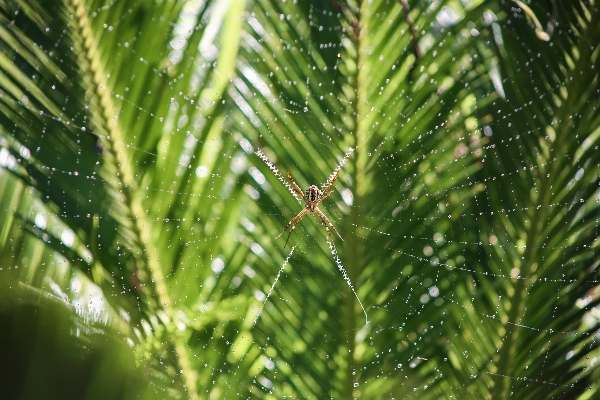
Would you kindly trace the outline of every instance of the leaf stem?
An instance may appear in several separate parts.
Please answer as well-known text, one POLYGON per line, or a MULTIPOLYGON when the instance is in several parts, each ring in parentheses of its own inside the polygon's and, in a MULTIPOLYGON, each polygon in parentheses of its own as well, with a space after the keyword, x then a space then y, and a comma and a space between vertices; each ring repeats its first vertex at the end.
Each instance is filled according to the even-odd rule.
MULTIPOLYGON (((171 301, 156 249, 149 245, 152 241, 151 234, 153 230, 152 225, 146 217, 141 199, 136 190, 136 183, 124 136, 119 126, 116 112, 117 107, 113 102, 100 55, 83 0, 72 0, 71 4, 75 11, 78 37, 74 38, 86 59, 82 60, 81 69, 99 104, 95 105, 101 109, 103 118, 98 118, 94 121, 99 130, 98 134, 106 152, 105 162, 112 171, 106 182, 113 184, 113 206, 126 217, 120 220, 126 232, 124 236, 128 238, 132 246, 137 248, 141 263, 140 269, 144 272, 142 279, 150 289, 148 306, 155 314, 161 310, 168 316, 173 326, 177 325, 177 316, 171 301), (102 135, 104 129, 106 135, 102 135)), ((175 350, 178 366, 184 386, 190 398, 197 398, 196 376, 190 365, 188 352, 180 333, 167 327, 169 338, 175 350)))
MULTIPOLYGON (((352 115, 355 119, 352 127, 353 141, 352 146, 356 152, 353 158, 354 164, 352 175, 355 188, 354 195, 353 207, 359 210, 364 210, 365 195, 368 183, 366 173, 368 158, 366 147, 368 130, 366 126, 368 113, 367 96, 368 71, 367 66, 369 38, 368 29, 368 21, 369 9, 367 1, 361 1, 360 10, 356 25, 359 29, 352 42, 356 47, 346 52, 347 60, 349 93, 348 98, 349 105, 348 115, 352 115)), ((358 330, 358 321, 361 320, 357 300, 350 289, 346 288, 346 294, 343 309, 344 330, 346 334, 346 345, 347 349, 344 355, 346 362, 340 397, 345 399, 361 397, 359 386, 361 360, 356 352, 356 334, 358 330)), ((364 246, 357 243, 361 235, 360 229, 364 224, 364 214, 360 212, 353 212, 349 217, 349 227, 355 231, 348 236, 345 247, 347 273, 350 281, 355 285, 358 293, 361 284, 360 278, 365 262, 364 246)))
MULTIPOLYGON (((550 151, 543 165, 551 164, 549 169, 540 169, 536 186, 540 193, 531 201, 529 220, 530 224, 525 228, 526 244, 522 263, 519 267, 522 279, 516 281, 513 288, 513 295, 509 297, 510 308, 506 321, 503 326, 504 334, 497 360, 497 370, 493 377, 494 385, 492 391, 492 398, 504 399, 510 397, 511 389, 510 378, 514 372, 513 361, 519 345, 519 328, 525 315, 525 309, 534 271, 539 267, 544 267, 543 258, 540 253, 546 242, 544 231, 548 223, 547 219, 549 206, 553 201, 552 189, 561 173, 570 167, 568 153, 565 149, 573 149, 576 144, 577 136, 571 134, 572 124, 570 116, 578 114, 577 99, 572 99, 573 94, 582 92, 586 81, 594 80, 585 73, 591 71, 588 64, 591 57, 591 53, 587 38, 582 38, 578 44, 579 58, 571 70, 570 78, 565 79, 565 91, 568 95, 557 107, 553 124, 556 134, 554 141, 549 143, 550 151)), ((598 13, 593 13, 594 17, 589 23, 590 28, 597 27, 600 23, 598 19, 598 13)))

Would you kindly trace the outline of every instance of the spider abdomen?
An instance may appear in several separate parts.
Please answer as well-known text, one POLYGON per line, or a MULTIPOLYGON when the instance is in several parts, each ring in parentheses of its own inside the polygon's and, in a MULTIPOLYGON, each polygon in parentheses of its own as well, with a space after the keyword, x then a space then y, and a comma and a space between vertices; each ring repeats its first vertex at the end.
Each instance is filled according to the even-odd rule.
POLYGON ((322 191, 318 189, 318 187, 314 185, 312 185, 306 189, 305 196, 308 202, 313 203, 311 202, 316 202, 322 195, 322 191))

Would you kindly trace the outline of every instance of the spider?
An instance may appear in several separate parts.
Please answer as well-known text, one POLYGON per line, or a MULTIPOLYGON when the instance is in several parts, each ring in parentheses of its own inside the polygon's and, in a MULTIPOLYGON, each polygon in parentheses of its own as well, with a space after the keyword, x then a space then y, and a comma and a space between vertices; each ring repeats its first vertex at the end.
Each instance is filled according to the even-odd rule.
POLYGON ((332 177, 328 181, 328 183, 324 184, 322 190, 315 185, 309 186, 304 193, 292 178, 289 168, 287 172, 288 178, 292 184, 294 189, 299 196, 303 199, 306 204, 305 208, 301 211, 293 218, 289 222, 282 231, 275 239, 279 238, 291 225, 291 228, 286 240, 284 247, 284 250, 295 228, 302 219, 307 213, 316 213, 324 226, 333 245, 333 238, 328 226, 331 226, 340 239, 345 242, 337 230, 327 217, 318 207, 318 205, 335 191, 335 188, 329 190, 336 180, 339 173, 339 167, 332 177))

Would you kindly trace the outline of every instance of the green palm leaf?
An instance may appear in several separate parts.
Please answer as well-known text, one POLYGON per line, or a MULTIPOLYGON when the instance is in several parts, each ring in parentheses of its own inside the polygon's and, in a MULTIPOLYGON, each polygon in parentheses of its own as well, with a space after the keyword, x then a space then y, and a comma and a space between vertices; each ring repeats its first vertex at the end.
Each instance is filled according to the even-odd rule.
MULTIPOLYGON (((133 3, 73 0, 61 4, 0 2, 0 166, 0 292, 30 304, 56 297, 85 333, 103 326, 122 335, 134 352, 139 374, 122 383, 124 392, 103 395, 190 398, 284 397, 305 398, 462 397, 525 398, 594 396, 596 352, 598 167, 598 12, 591 4, 550 2, 528 6, 520 2, 283 2, 261 1, 133 3), (339 264, 321 222, 311 214, 302 219, 282 252, 287 234, 276 236, 303 207, 254 152, 259 148, 285 177, 288 168, 301 188, 325 183, 349 148, 355 149, 336 177, 335 193, 318 205, 344 238, 333 237, 339 264), (342 265, 355 292, 351 290, 338 266, 342 265), (368 324, 356 296, 367 310, 368 324), (137 386, 146 376, 151 386, 137 386)), ((111 376, 105 367, 87 392, 100 394, 98 383, 111 376)), ((99 346, 101 335, 83 333, 79 340, 99 346)), ((26 315, 11 299, 0 311, 26 315)), ((105 349, 122 349, 117 340, 105 349)))

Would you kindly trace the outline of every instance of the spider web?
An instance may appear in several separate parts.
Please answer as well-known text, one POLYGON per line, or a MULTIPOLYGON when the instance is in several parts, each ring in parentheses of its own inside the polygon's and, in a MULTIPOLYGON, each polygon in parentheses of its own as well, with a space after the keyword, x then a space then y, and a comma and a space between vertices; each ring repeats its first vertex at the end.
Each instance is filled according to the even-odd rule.
MULTIPOLYGON (((576 85, 561 86, 581 70, 593 75, 598 55, 584 53, 591 64, 553 81, 547 70, 564 39, 575 40, 564 28, 543 28, 541 10, 516 2, 501 6, 398 3, 373 9, 368 29, 394 33, 391 47, 354 48, 361 39, 361 22, 353 5, 339 2, 296 4, 251 3, 241 19, 242 39, 233 77, 217 99, 203 87, 219 87, 220 52, 225 47, 220 30, 230 4, 188 2, 171 24, 134 25, 131 15, 149 11, 137 1, 128 12, 118 1, 85 8, 107 54, 114 54, 114 70, 105 59, 105 76, 115 75, 107 89, 124 136, 119 139, 98 128, 96 93, 70 94, 66 78, 73 71, 91 80, 79 64, 63 58, 73 70, 43 75, 60 63, 61 45, 71 42, 62 21, 49 19, 47 40, 30 44, 40 73, 18 57, 16 63, 33 81, 27 90, 11 88, 9 78, 1 84, 4 114, 0 136, 0 181, 2 196, 2 277, 68 305, 84 322, 83 337, 93 324, 116 328, 158 379, 147 392, 161 398, 188 394, 181 369, 192 369, 198 397, 371 397, 467 397, 509 384, 517 397, 573 397, 592 390, 597 373, 598 285, 598 121, 591 116, 598 100, 576 85), (299 209, 284 188, 303 206, 301 199, 275 166, 292 168, 300 188, 325 180, 322 190, 338 175, 335 193, 322 206, 348 243, 336 250, 317 219, 305 218, 294 233, 291 252, 285 254, 275 236, 299 209), (135 228, 142 216, 148 223, 147 248, 158 253, 170 304, 151 294, 152 278, 134 238, 145 232, 135 228), (154 35, 169 38, 165 55, 150 60, 136 44, 154 35), (136 192, 144 212, 129 214, 119 206, 129 190, 136 192), (133 182, 123 182, 118 152, 128 153, 133 182), (352 62, 368 55, 371 76, 365 76, 352 62), (575 92, 584 98, 570 113, 564 96, 575 92), (171 75, 178 65, 194 58, 189 75, 171 75), (506 49, 514 49, 514 71, 500 61, 506 49), (566 135, 559 122, 569 119, 575 135, 566 135), (536 38, 552 33, 553 47, 536 38), (181 337, 183 352, 169 338, 181 337), (190 356, 183 368, 179 357, 186 352, 190 356), (551 150, 558 140, 564 151, 551 150), (400 31, 386 30, 391 21, 400 31)), ((21 11, 12 17, 28 37, 21 11)), ((597 76, 589 80, 592 94, 597 94, 597 76)), ((591 12, 589 28, 598 17, 591 12)))
MULTIPOLYGON (((367 313, 351 282, 349 277, 340 260, 337 254, 337 250, 334 243, 330 240, 328 243, 333 257, 348 286, 356 298, 365 316, 365 324, 369 323, 367 313)), ((261 158, 273 173, 277 177, 279 181, 283 183, 294 196, 294 197, 298 198, 296 191, 283 178, 281 174, 278 170, 259 149, 254 153, 261 158)), ((343 166, 350 156, 355 151, 351 147, 342 158, 337 167, 322 186, 321 190, 325 193, 327 189, 331 186, 333 182, 337 177, 343 166)), ((273 290, 275 284, 293 252, 293 247, 285 262, 275 278, 275 282, 271 287, 266 297, 265 302, 267 301, 273 290)), ((331 234, 328 226, 322 221, 330 239, 332 235, 331 234)), ((299 221, 291 226, 290 236, 299 221)), ((264 307, 264 302, 259 312, 260 313, 264 307)), ((285 230, 278 236, 279 237, 285 230)))

